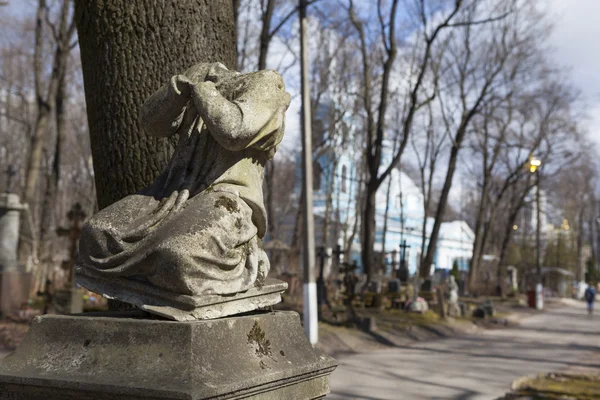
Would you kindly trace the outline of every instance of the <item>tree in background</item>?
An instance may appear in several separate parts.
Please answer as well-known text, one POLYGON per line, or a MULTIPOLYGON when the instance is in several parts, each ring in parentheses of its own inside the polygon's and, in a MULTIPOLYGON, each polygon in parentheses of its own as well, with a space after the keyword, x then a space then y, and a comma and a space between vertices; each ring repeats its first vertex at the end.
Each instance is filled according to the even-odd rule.
MULTIPOLYGON (((76 42, 73 37, 75 30, 72 2, 67 0, 51 2, 40 0, 31 12, 13 16, 9 3, 8 12, 2 16, 3 34, 0 53, 1 72, 0 81, 2 92, 0 99, 0 164, 4 172, 8 166, 16 167, 17 176, 13 177, 12 190, 22 196, 30 206, 33 229, 28 229, 29 225, 25 219, 20 244, 20 263, 26 263, 34 278, 32 289, 35 293, 57 269, 53 268, 67 255, 60 251, 64 246, 55 234, 56 227, 66 224, 66 212, 76 202, 82 204, 90 215, 95 206, 87 127, 85 119, 85 104, 78 92, 81 82, 76 42)), ((8 182, 2 178, 0 185, 3 191, 8 182)))

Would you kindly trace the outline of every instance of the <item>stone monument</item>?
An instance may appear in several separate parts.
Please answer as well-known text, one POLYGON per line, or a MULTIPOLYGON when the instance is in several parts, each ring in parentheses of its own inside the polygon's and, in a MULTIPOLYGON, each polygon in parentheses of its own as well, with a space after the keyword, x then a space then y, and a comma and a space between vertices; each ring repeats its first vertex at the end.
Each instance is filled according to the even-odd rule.
POLYGON ((461 310, 458 304, 458 292, 459 288, 454 276, 455 275, 450 275, 448 279, 449 281, 447 285, 448 291, 448 314, 452 317, 461 317, 461 310))
POLYGON ((18 312, 22 303, 26 302, 28 298, 31 281, 31 274, 26 272, 18 263, 17 254, 19 242, 20 226, 20 213, 27 210, 27 206, 21 203, 18 195, 14 193, 4 193, 0 195, 0 312, 5 316, 18 312))
POLYGON ((336 367, 335 360, 312 347, 303 333, 298 314, 264 310, 280 301, 287 284, 267 278, 270 263, 261 244, 266 230, 266 214, 262 196, 263 166, 272 158, 283 136, 285 112, 291 100, 280 75, 272 70, 240 74, 218 63, 201 63, 174 77, 148 99, 141 109, 140 122, 147 134, 164 137, 178 135, 178 147, 163 173, 150 186, 103 209, 84 224, 80 237, 76 281, 81 285, 104 296, 137 306, 138 310, 91 316, 47 316, 36 319, 22 346, 0 363, 0 398, 23 399, 37 398, 128 399, 313 399, 325 397, 329 390, 329 375, 336 367))
POLYGON ((62 268, 68 272, 68 280, 65 287, 56 290, 53 297, 53 305, 56 311, 61 314, 73 314, 83 312, 83 300, 81 290, 76 287, 74 274, 75 270, 75 265, 78 255, 78 241, 81 231, 81 223, 85 220, 86 215, 80 203, 75 203, 67 213, 67 218, 70 222, 71 226, 69 228, 63 227, 58 227, 57 232, 58 236, 65 236, 69 238, 70 256, 68 260, 63 261, 62 268))

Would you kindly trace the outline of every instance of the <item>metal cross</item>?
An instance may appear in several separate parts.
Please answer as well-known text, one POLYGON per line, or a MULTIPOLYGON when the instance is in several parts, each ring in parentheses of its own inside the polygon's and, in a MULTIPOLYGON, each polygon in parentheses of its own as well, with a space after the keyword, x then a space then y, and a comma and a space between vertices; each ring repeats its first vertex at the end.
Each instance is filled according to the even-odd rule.
POLYGON ((332 256, 336 257, 335 258, 336 264, 337 265, 339 270, 339 268, 341 261, 341 257, 344 253, 341 246, 338 244, 332 252, 332 256))
POLYGON ((58 227, 57 232, 58 236, 69 236, 70 240, 70 259, 67 265, 70 273, 69 276, 69 284, 74 285, 75 281, 74 276, 75 264, 77 257, 77 244, 81 231, 81 224, 87 216, 80 203, 75 203, 67 214, 68 221, 71 221, 71 228, 58 227))

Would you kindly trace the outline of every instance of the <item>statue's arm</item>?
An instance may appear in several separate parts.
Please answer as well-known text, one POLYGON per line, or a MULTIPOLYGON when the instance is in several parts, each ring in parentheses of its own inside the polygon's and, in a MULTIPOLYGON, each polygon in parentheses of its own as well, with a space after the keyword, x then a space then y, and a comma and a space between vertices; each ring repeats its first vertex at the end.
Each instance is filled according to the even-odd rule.
POLYGON ((289 95, 284 91, 282 78, 275 71, 264 71, 259 84, 251 85, 249 90, 241 95, 234 101, 230 101, 220 94, 213 82, 207 81, 194 86, 192 95, 196 108, 215 139, 224 147, 230 150, 237 151, 244 149, 260 131, 273 117, 276 113, 284 111, 289 103, 289 95))
POLYGON ((181 123, 187 104, 191 97, 191 93, 189 81, 187 78, 181 75, 176 75, 171 78, 170 82, 159 89, 149 98, 145 102, 142 107, 140 113, 140 122, 143 129, 148 135, 158 137, 168 137, 176 133, 181 123))

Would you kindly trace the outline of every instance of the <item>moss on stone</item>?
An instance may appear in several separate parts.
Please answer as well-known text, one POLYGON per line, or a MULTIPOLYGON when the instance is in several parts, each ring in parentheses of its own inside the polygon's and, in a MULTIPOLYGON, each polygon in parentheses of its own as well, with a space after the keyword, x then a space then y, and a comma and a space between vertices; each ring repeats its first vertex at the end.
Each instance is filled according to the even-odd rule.
POLYGON ((266 337, 264 330, 260 326, 256 320, 251 330, 247 335, 248 339, 248 343, 256 346, 255 350, 257 357, 261 358, 264 356, 271 357, 272 353, 271 348, 271 343, 266 337))
POLYGON ((222 207, 224 208, 231 213, 239 211, 239 207, 237 203, 233 200, 226 196, 221 196, 214 202, 215 208, 222 207))

